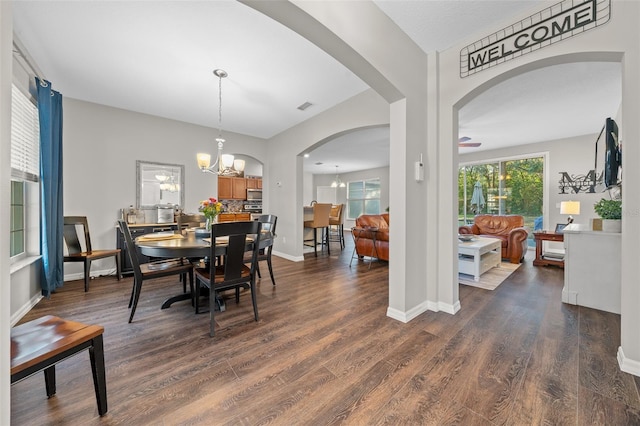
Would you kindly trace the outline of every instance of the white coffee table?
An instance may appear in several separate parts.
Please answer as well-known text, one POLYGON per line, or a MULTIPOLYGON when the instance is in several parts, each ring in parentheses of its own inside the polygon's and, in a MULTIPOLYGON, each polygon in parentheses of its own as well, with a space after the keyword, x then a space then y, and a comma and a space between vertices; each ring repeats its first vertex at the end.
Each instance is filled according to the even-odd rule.
POLYGON ((458 255, 459 273, 473 275, 475 281, 479 281, 480 276, 491 268, 500 266, 501 258, 501 239, 482 237, 475 237, 472 241, 466 242, 459 241, 458 248, 458 255))

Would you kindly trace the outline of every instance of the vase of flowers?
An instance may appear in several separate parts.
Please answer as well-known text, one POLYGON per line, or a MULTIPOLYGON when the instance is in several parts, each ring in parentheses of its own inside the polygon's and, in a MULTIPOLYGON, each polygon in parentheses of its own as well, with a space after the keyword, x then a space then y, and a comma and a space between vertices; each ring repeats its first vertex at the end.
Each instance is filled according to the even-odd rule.
POLYGON ((212 197, 207 199, 200 202, 199 211, 203 213, 206 219, 205 225, 205 229, 210 230, 218 215, 222 210, 222 203, 212 197))

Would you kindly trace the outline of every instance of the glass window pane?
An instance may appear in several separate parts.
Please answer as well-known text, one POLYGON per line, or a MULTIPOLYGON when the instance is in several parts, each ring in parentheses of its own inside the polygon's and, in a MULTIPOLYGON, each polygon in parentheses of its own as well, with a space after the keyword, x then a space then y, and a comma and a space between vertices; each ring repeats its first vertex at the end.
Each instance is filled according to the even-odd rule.
POLYGON ((24 252, 24 231, 17 231, 15 232, 11 232, 10 257, 20 254, 24 252))
POLYGON ((360 199, 364 198, 364 182, 360 181, 356 181, 358 182, 349 182, 348 187, 348 199, 360 199))
POLYGON ((15 231, 24 229, 24 207, 20 205, 11 205, 11 231, 15 231))
POLYGON ((377 200, 365 200, 365 214, 379 214, 380 212, 380 201, 376 199, 377 200))
POLYGON ((11 192, 10 241, 10 256, 14 256, 24 252, 24 186, 24 182, 18 181, 11 181, 11 192))
POLYGON ((365 181, 365 197, 363 198, 369 198, 367 199, 374 198, 380 198, 380 183, 379 179, 374 179, 376 180, 371 180, 365 181))
POLYGON ((19 181, 11 181, 11 203, 14 204, 22 204, 24 199, 23 183, 19 181))
POLYGON ((349 200, 348 203, 348 218, 351 219, 355 219, 363 213, 363 204, 362 200, 349 200))

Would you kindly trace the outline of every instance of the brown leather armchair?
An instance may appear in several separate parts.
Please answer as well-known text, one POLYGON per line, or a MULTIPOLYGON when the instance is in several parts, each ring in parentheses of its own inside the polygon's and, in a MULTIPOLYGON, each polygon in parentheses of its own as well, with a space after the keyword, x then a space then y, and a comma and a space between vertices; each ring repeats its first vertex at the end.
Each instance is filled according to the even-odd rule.
POLYGON ((474 224, 469 226, 459 226, 458 234, 473 234, 486 237, 497 238, 502 241, 502 259, 509 259, 511 263, 517 264, 523 260, 527 250, 527 241, 528 233, 524 227, 524 218, 520 215, 479 215, 474 218, 474 224))
POLYGON ((356 219, 354 228, 352 228, 352 233, 356 243, 356 253, 360 256, 371 256, 372 252, 379 259, 389 261, 389 214, 385 213, 378 215, 361 215, 356 219), (373 232, 369 231, 370 228, 377 228, 375 235, 375 251, 373 251, 373 232))

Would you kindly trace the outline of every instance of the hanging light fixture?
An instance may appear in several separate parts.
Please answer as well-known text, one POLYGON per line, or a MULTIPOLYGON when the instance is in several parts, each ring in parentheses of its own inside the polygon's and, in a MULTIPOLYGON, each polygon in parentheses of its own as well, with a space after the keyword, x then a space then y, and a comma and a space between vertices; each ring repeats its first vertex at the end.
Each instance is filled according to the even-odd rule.
POLYGON ((175 182, 175 178, 172 169, 172 172, 170 176, 163 171, 155 175, 156 180, 160 181, 159 185, 159 189, 162 191, 172 192, 176 192, 180 189, 180 185, 175 182))
POLYGON ((217 69, 212 72, 219 80, 219 94, 218 127, 218 136, 216 139, 218 151, 215 162, 211 165, 211 155, 206 153, 197 153, 197 160, 198 166, 202 171, 220 175, 238 175, 243 173, 245 164, 243 160, 235 160, 233 155, 229 154, 222 154, 222 152, 225 140, 222 136, 222 79, 228 76, 227 72, 221 69, 217 69))
POLYGON ((338 165, 336 165, 336 179, 332 182, 331 187, 335 188, 338 187, 342 188, 346 187, 346 184, 340 180, 338 173, 338 165))

